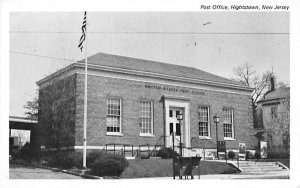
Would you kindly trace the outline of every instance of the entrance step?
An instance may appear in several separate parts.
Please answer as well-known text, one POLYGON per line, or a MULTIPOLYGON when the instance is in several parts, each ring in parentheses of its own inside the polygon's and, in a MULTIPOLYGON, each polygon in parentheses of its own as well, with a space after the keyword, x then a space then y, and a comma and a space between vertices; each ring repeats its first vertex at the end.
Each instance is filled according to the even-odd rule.
MULTIPOLYGON (((275 162, 263 162, 245 161, 240 161, 239 163, 239 167, 243 174, 266 174, 273 173, 280 174, 281 172, 284 173, 289 173, 289 169, 284 169, 284 168, 277 165, 276 164, 275 162)), ((237 166, 237 162, 235 160, 234 165, 237 166)))

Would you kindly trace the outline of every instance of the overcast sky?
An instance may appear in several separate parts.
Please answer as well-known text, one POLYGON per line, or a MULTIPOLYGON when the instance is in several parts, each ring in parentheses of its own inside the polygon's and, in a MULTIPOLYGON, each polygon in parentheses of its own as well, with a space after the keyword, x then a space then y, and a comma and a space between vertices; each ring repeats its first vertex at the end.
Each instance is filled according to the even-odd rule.
MULTIPOLYGON (((88 40, 88 56, 99 52, 151 60, 193 67, 228 78, 233 78, 233 68, 247 62, 252 65, 257 74, 261 74, 266 71, 271 71, 272 66, 280 81, 289 82, 290 77, 289 36, 289 14, 284 12, 205 12, 179 12, 175 13, 169 12, 134 12, 112 13, 88 12, 88 40)), ((81 26, 83 19, 83 12, 63 13, 19 13, 10 13, 10 89, 10 115, 24 116, 24 105, 35 96, 37 87, 35 82, 72 62, 67 60, 79 60, 84 58, 84 54, 77 47, 80 36, 81 26)))

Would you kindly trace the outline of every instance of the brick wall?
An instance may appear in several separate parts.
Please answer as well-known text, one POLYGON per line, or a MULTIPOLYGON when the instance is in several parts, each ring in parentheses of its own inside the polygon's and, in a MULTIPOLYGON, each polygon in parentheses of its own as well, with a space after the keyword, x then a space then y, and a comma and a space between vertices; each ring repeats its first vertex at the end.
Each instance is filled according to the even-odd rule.
MULTIPOLYGON (((257 145, 257 140, 249 134, 253 127, 253 118, 251 100, 250 96, 244 95, 202 90, 196 90, 205 94, 203 95, 197 95, 190 93, 181 93, 170 91, 151 89, 145 88, 145 83, 139 82, 108 78, 93 76, 88 76, 88 102, 87 141, 87 146, 103 146, 110 143, 125 144, 132 144, 135 146, 146 144, 155 145, 159 138, 164 135, 164 126, 163 95, 182 96, 190 98, 190 115, 191 137, 198 137, 198 105, 205 105, 210 107, 211 137, 210 144, 206 144, 206 147, 214 148, 215 138, 215 127, 212 118, 215 114, 221 117, 218 130, 218 134, 219 140, 223 140, 223 128, 222 124, 223 118, 222 116, 224 107, 230 107, 234 109, 234 118, 235 140, 231 141, 227 141, 227 148, 231 148, 236 149, 240 141, 246 142, 247 148, 253 148, 257 145), (106 105, 108 97, 118 97, 122 99, 122 130, 123 136, 106 136, 106 105), (154 107, 154 133, 155 137, 143 137, 139 136, 139 114, 140 100, 144 99, 152 100, 154 107)), ((77 95, 76 100, 76 119, 75 146, 82 146, 83 130, 83 121, 84 75, 77 75, 76 80, 77 95)), ((197 138, 193 140, 193 145, 204 147, 204 141, 197 138)), ((172 87, 179 89, 186 89, 188 88, 172 87)))

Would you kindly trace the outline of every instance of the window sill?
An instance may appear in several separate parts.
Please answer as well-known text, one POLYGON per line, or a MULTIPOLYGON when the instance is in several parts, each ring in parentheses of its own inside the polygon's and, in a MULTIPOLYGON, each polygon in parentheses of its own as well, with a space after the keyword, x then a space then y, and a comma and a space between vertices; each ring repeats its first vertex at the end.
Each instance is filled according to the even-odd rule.
POLYGON ((143 137, 155 137, 155 135, 151 134, 140 133, 140 135, 138 136, 143 137))
POLYGON ((114 132, 107 132, 106 135, 109 136, 123 136, 123 134, 122 133, 114 132))
POLYGON ((199 136, 199 139, 204 140, 210 140, 211 138, 212 137, 204 136, 199 136))
POLYGON ((231 141, 237 140, 236 139, 229 137, 224 137, 224 140, 231 141))

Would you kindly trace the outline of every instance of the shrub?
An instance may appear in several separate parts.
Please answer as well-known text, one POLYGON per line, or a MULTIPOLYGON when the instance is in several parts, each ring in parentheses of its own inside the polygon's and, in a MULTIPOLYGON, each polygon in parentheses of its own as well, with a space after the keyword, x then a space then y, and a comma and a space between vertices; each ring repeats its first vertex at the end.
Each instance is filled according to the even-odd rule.
POLYGON ((51 156, 47 159, 49 161, 47 161, 49 165, 55 167, 59 167, 69 169, 74 167, 81 168, 83 163, 83 159, 82 154, 74 151, 59 151, 59 152, 51 156))
POLYGON ((110 154, 103 153, 100 157, 96 158, 95 161, 90 164, 91 172, 91 174, 99 176, 120 176, 125 169, 128 165, 128 161, 122 156, 110 154))
POLYGON ((286 151, 269 151, 267 157, 270 159, 289 159, 290 157, 290 153, 286 151))
POLYGON ((32 155, 30 145, 27 141, 26 143, 22 148, 20 151, 19 156, 19 157, 27 162, 31 161, 32 157, 32 155))
POLYGON ((246 151, 246 159, 254 159, 254 156, 252 152, 248 151, 246 151))
POLYGON ((99 150, 101 151, 93 151, 87 155, 87 157, 86 162, 88 167, 98 158, 99 158, 107 153, 104 152, 106 151, 99 150))
POLYGON ((162 148, 158 151, 157 156, 158 157, 160 157, 164 159, 173 158, 174 154, 175 156, 179 156, 179 154, 171 148, 162 148))
POLYGON ((233 159, 235 158, 235 152, 233 151, 229 151, 228 156, 228 158, 233 159))
POLYGON ((260 151, 255 151, 254 158, 256 159, 260 159, 261 158, 260 151))

